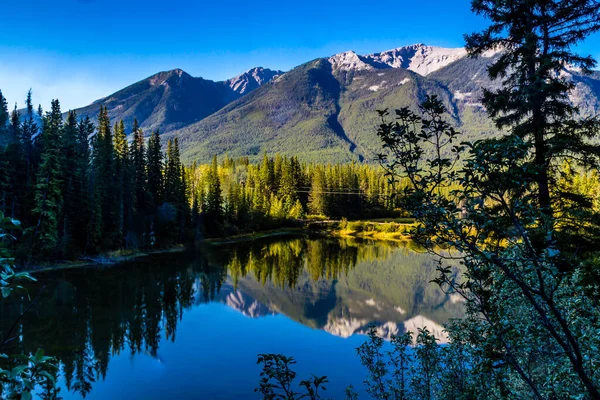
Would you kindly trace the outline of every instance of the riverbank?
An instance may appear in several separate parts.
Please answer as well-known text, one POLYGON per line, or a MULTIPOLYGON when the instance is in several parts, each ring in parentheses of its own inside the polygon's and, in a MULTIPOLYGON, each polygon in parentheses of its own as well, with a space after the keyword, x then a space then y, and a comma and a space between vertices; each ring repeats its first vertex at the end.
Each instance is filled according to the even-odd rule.
POLYGON ((172 247, 162 249, 146 250, 119 250, 105 253, 89 257, 83 257, 77 260, 69 261, 55 261, 51 263, 47 263, 27 265, 19 268, 19 272, 42 272, 54 270, 78 268, 97 267, 103 267, 115 265, 121 263, 152 256, 164 254, 181 252, 188 248, 184 245, 177 245, 172 247))
POLYGON ((258 240, 266 238, 299 234, 307 232, 306 227, 298 227, 296 228, 283 228, 271 230, 247 233, 230 236, 219 238, 210 238, 199 241, 201 243, 205 243, 213 245, 218 245, 231 244, 241 242, 258 240))
MULTIPOLYGON (((240 234, 226 237, 201 239, 197 242, 216 246, 290 235, 309 234, 318 234, 333 237, 364 239, 382 241, 407 242, 411 240, 410 229, 415 224, 406 219, 400 223, 396 220, 381 221, 377 220, 359 221, 333 220, 310 220, 302 221, 302 225, 298 227, 290 227, 240 234)), ((26 272, 39 272, 63 269, 94 267, 105 267, 147 257, 185 251, 189 246, 182 244, 167 248, 148 250, 118 250, 90 257, 83 257, 78 260, 70 261, 56 261, 52 263, 45 263, 25 266, 18 270, 26 272)))
POLYGON ((413 240, 410 232, 415 225, 414 220, 406 218, 402 219, 378 220, 350 221, 344 220, 336 221, 312 221, 307 224, 306 229, 310 231, 317 231, 324 232, 331 236, 347 238, 355 238, 373 240, 404 242, 413 240))
MULTIPOLYGON (((145 250, 118 250, 100 254, 95 256, 83 257, 77 260, 69 261, 63 261, 59 260, 51 263, 31 264, 19 268, 19 272, 40 272, 64 269, 95 267, 106 267, 147 257, 181 252, 189 249, 189 245, 180 244, 168 248, 145 250)), ((212 245, 218 245, 229 244, 246 241, 252 241, 270 237, 282 236, 296 234, 300 234, 304 232, 304 228, 284 228, 259 232, 246 233, 222 238, 217 238, 201 239, 197 243, 204 243, 212 245)))

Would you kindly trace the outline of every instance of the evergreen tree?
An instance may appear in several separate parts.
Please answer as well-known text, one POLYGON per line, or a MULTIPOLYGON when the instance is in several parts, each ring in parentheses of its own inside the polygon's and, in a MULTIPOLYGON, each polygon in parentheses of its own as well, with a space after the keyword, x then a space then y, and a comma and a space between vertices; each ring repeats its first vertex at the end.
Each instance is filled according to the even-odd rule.
MULTIPOLYGON (((27 167, 27 172, 26 185, 28 189, 28 193, 32 192, 31 187, 33 186, 39 162, 39 158, 41 153, 41 140, 37 141, 34 147, 34 139, 38 134, 39 128, 37 123, 35 121, 31 95, 33 95, 29 89, 26 100, 26 115, 22 125, 22 138, 27 167)), ((30 204, 31 200, 27 203, 30 204)))
POLYGON ((74 242, 81 233, 76 231, 76 222, 79 218, 81 207, 80 201, 85 199, 78 197, 85 193, 85 177, 80 176, 80 161, 79 130, 75 111, 69 111, 64 126, 62 137, 62 149, 64 157, 61 174, 61 189, 64 201, 62 217, 62 223, 60 227, 60 232, 63 244, 62 249, 63 253, 74 253, 74 246, 80 247, 74 242))
POLYGON ((93 141, 93 218, 95 227, 91 230, 94 234, 93 246, 99 249, 110 249, 118 245, 122 235, 119 229, 119 224, 117 200, 115 194, 112 190, 115 178, 115 159, 113 145, 113 141, 108 112, 106 107, 101 106, 96 134, 93 141))
POLYGON ((164 195, 163 196, 164 191, 163 174, 162 175, 163 167, 163 157, 160 138, 158 131, 154 131, 151 136, 148 142, 147 161, 147 189, 151 197, 152 209, 163 203, 164 195))
POLYGON ((42 134, 43 150, 35 190, 35 206, 33 212, 37 219, 33 235, 35 249, 43 256, 53 256, 59 240, 58 232, 59 216, 62 210, 63 200, 61 188, 62 167, 64 160, 61 147, 62 123, 62 117, 58 100, 53 100, 51 104, 51 111, 44 117, 42 134))
POLYGON ((205 198, 203 207, 204 215, 204 221, 205 229, 208 235, 217 235, 221 228, 223 220, 223 211, 221 187, 218 170, 217 156, 214 156, 210 167, 207 174, 207 192, 205 198))
POLYGON ((16 219, 18 216, 18 185, 22 182, 21 177, 16 175, 19 169, 20 150, 19 148, 20 126, 20 116, 15 104, 15 108, 11 114, 10 125, 5 128, 5 134, 3 138, 4 143, 0 142, 1 157, 0 160, 0 210, 4 214, 16 219))
MULTIPOLYGON (((553 161, 576 154, 583 164, 594 167, 598 166, 599 146, 591 145, 589 141, 600 129, 600 123, 596 118, 582 119, 577 116, 577 111, 567 96, 576 84, 561 73, 566 66, 577 67, 584 73, 589 73, 596 63, 591 56, 580 56, 573 51, 574 47, 591 34, 600 30, 600 3, 594 0, 517 0, 511 1, 475 0, 471 3, 473 11, 491 20, 491 25, 482 32, 466 35, 467 49, 472 56, 478 56, 489 50, 501 50, 500 56, 489 69, 491 79, 502 79, 502 87, 497 90, 484 90, 483 102, 488 112, 500 129, 510 129, 510 135, 497 141, 498 145, 515 142, 524 150, 520 161, 529 167, 529 177, 535 180, 538 206, 544 211, 544 220, 536 222, 543 232, 553 224, 553 204, 551 186, 558 164, 553 161)), ((557 239, 552 236, 535 238, 537 248, 545 246, 545 241, 557 239)))
POLYGON ((74 172, 75 178, 74 182, 75 186, 73 194, 77 204, 77 209, 74 214, 73 218, 74 230, 75 234, 74 239, 80 251, 86 252, 94 234, 94 229, 100 227, 94 227, 92 223, 92 210, 94 203, 94 193, 92 161, 92 156, 90 146, 90 140, 93 136, 95 131, 95 126, 87 115, 86 118, 80 120, 77 126, 78 136, 76 144, 77 160, 74 172))
POLYGON ((113 142, 115 158, 115 172, 114 191, 115 201, 117 208, 117 216, 118 230, 122 236, 126 233, 128 226, 129 216, 132 211, 132 198, 130 176, 129 150, 123 120, 114 124, 114 131, 113 142))
POLYGON ((8 122, 10 117, 6 100, 0 90, 0 211, 5 215, 7 215, 8 202, 9 196, 11 175, 10 166, 7 157, 6 145, 9 143, 10 129, 8 122))
POLYGON ((193 239, 199 238, 200 234, 199 227, 200 205, 200 200, 199 191, 196 179, 197 171, 198 169, 196 161, 194 161, 188 174, 189 182, 188 187, 189 193, 189 197, 191 200, 191 215, 190 224, 193 230, 193 239))
POLYGON ((3 96, 3 95, 0 89, 0 148, 9 141, 8 137, 9 133, 9 124, 10 116, 8 110, 8 105, 7 101, 3 96))
POLYGON ((260 181, 261 189, 265 194, 272 192, 275 188, 275 183, 274 162, 264 153, 262 161, 260 167, 260 181))
POLYGON ((179 158, 179 151, 177 137, 173 140, 169 140, 167 144, 166 158, 164 180, 164 201, 175 204, 180 201, 180 195, 182 187, 181 166, 179 158))
POLYGON ((281 162, 280 171, 279 192, 279 196, 283 203, 283 210, 286 212, 290 210, 295 204, 298 199, 297 194, 296 183, 294 180, 294 176, 293 165, 292 160, 285 157, 281 162))
POLYGON ((328 213, 326 195, 325 193, 327 189, 325 173, 320 166, 316 166, 312 172, 311 179, 311 188, 309 198, 309 209, 312 214, 317 215, 327 215, 328 213))
POLYGON ((135 212, 143 214, 147 208, 148 201, 146 188, 147 182, 146 161, 146 157, 143 133, 139 127, 137 119, 134 119, 132 132, 133 138, 130 148, 130 160, 133 172, 133 180, 132 184, 135 202, 135 212))
POLYGON ((38 106, 37 117, 34 112, 32 100, 32 92, 30 88, 27 95, 26 102, 27 115, 24 126, 24 141, 27 142, 29 141, 31 145, 31 160, 33 179, 37 176, 37 169, 41 161, 41 155, 43 148, 43 144, 41 138, 41 132, 42 126, 40 126, 34 121, 38 120, 43 122, 44 117, 41 105, 38 106), (40 138, 40 141, 35 139, 40 138))
POLYGON ((186 194, 185 173, 181 164, 178 139, 174 138, 173 140, 169 140, 167 146, 164 180, 164 200, 175 208, 175 220, 177 229, 170 229, 170 231, 177 231, 177 240, 182 240, 186 224, 186 220, 189 216, 186 194))

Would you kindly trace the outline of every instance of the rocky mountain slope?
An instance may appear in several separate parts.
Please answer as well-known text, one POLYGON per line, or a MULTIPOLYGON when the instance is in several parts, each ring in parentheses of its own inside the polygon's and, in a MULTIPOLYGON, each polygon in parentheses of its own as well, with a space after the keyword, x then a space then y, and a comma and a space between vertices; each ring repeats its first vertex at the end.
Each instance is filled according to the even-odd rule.
MULTIPOLYGON (((372 161, 382 145, 376 135, 378 120, 377 109, 408 107, 416 108, 427 94, 435 94, 443 100, 456 127, 465 133, 465 140, 498 134, 480 102, 482 87, 493 88, 499 84, 489 80, 486 69, 500 54, 491 51, 476 59, 470 58, 463 48, 443 48, 417 44, 363 56, 350 51, 305 63, 285 73, 261 68, 255 68, 225 82, 215 82, 192 77, 179 69, 155 75, 80 110, 80 114, 96 113, 100 103, 107 105, 112 119, 123 119, 129 125, 135 115, 146 129, 160 129, 167 138, 179 136, 185 161, 207 161, 215 154, 257 157, 264 151, 299 155, 303 160, 326 161, 372 161)), ((593 115, 600 111, 600 72, 585 77, 576 69, 566 67, 563 74, 577 85, 570 98, 581 110, 582 115, 593 115)))
POLYGON ((131 129, 133 119, 137 118, 147 135, 154 129, 164 133, 187 126, 201 120, 217 111, 226 105, 282 73, 259 67, 250 70, 234 78, 223 82, 219 82, 193 77, 180 69, 176 69, 158 73, 123 89, 86 107, 76 110, 79 116, 89 116, 96 119, 101 105, 108 107, 109 116, 114 122, 123 118, 127 131, 131 129))

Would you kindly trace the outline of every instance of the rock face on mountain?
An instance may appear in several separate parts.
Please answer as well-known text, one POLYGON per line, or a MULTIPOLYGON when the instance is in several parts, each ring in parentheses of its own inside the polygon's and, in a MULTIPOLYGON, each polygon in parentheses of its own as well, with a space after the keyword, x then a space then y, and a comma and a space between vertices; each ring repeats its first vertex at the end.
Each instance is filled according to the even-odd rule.
POLYGON ((390 68, 404 68, 425 76, 450 64, 466 56, 466 50, 462 48, 445 48, 415 44, 365 56, 370 63, 381 68, 386 66, 390 68))
POLYGON ((237 76, 226 81, 226 84, 236 93, 240 95, 244 95, 283 74, 283 71, 276 71, 260 67, 255 67, 237 76))
MULTIPOLYGON (((257 157, 264 151, 298 155, 304 160, 325 161, 371 161, 382 146, 375 132, 379 121, 376 109, 415 108, 429 94, 437 95, 444 102, 456 127, 463 132, 466 140, 498 134, 481 104, 482 88, 496 88, 500 83, 489 80, 486 69, 500 56, 498 52, 489 52, 478 58, 470 58, 463 48, 444 48, 416 44, 364 56, 350 51, 311 61, 284 73, 263 68, 255 68, 224 82, 215 82, 193 77, 180 70, 160 73, 137 83, 78 111, 80 115, 96 115, 100 104, 106 105, 113 120, 123 118, 129 127, 135 115, 146 130, 159 128, 166 138, 179 136, 185 161, 207 161, 215 154, 257 157)), ((585 117, 600 112, 600 72, 585 77, 576 69, 565 67, 563 74, 576 85, 570 98, 585 117)))

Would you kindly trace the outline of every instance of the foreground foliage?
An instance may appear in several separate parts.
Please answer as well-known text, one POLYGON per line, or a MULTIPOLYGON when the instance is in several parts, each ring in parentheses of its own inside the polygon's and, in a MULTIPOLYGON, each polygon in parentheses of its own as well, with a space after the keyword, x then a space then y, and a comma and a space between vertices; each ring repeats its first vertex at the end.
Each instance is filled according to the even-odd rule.
POLYGON ((563 167, 565 162, 598 171, 600 148, 589 140, 600 132, 600 122, 594 118, 582 119, 567 99, 572 86, 559 72, 567 62, 589 72, 595 60, 572 53, 571 47, 599 28, 600 3, 593 1, 569 1, 513 2, 473 1, 473 10, 490 18, 492 25, 482 33, 467 35, 467 48, 473 56, 494 48, 502 50, 502 55, 489 70, 491 78, 500 78, 502 86, 497 92, 486 92, 483 101, 498 127, 508 131, 504 137, 461 144, 459 135, 447 122, 445 108, 437 98, 431 96, 423 103, 419 115, 407 109, 396 110, 394 119, 390 121, 387 111, 381 111, 383 121, 378 132, 384 143, 385 152, 380 157, 391 179, 406 178, 412 182, 402 193, 403 205, 419 221, 414 237, 433 253, 438 246, 450 246, 466 268, 466 281, 458 282, 448 275, 450 270, 440 261, 438 284, 461 295, 467 301, 468 317, 447 327, 450 336, 461 333, 466 341, 465 351, 472 357, 469 373, 478 382, 488 382, 488 386, 477 385, 477 397, 496 398, 600 398, 600 323, 597 250, 600 244, 598 229, 599 214, 588 194, 577 191, 570 183, 576 178, 572 169, 563 167), (448 196, 440 196, 440 190, 457 183, 462 187, 448 196), (422 149, 428 143, 437 149, 436 155, 428 157, 422 149), (454 168, 461 160, 463 168, 454 168))
MULTIPOLYGON (((41 387, 46 398, 54 398, 59 390, 55 387, 56 381, 57 367, 54 363, 56 359, 44 355, 43 349, 38 349, 33 355, 17 354, 6 355, 2 349, 10 342, 17 339, 15 329, 21 316, 28 311, 32 304, 31 304, 12 325, 7 332, 3 331, 0 344, 0 383, 0 394, 2 398, 27 400, 32 398, 32 394, 41 387)), ((10 218, 6 217, 0 212, 0 266, 2 270, 0 274, 0 288, 2 296, 2 301, 13 293, 25 290, 21 283, 36 280, 27 273, 13 271, 14 262, 4 244, 14 237, 9 233, 20 228, 20 223, 10 218)))

